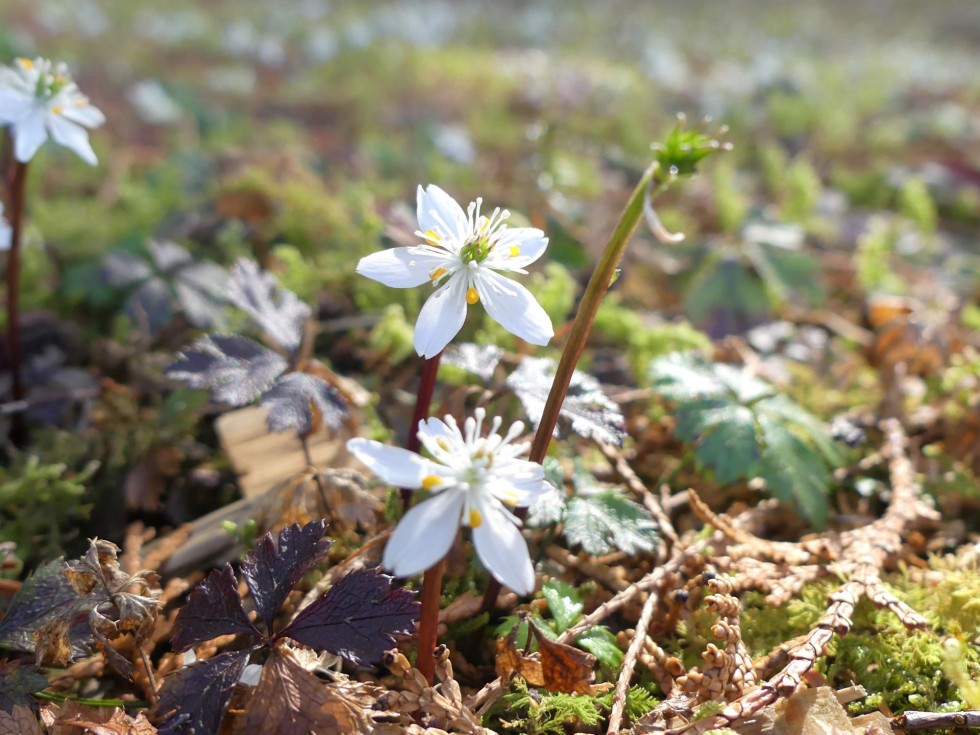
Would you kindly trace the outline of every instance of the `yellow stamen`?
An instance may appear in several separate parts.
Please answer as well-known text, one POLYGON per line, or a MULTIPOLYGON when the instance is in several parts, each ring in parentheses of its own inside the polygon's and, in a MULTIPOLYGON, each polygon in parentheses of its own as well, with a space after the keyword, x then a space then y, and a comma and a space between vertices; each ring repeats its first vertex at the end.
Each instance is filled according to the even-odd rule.
POLYGON ((435 231, 430 229, 424 232, 423 235, 425 239, 429 240, 431 244, 441 247, 441 238, 435 231))
POLYGON ((469 526, 474 529, 478 527, 482 524, 482 517, 480 513, 475 509, 470 509, 469 514, 469 526))
POLYGON ((506 505, 510 507, 515 507, 519 499, 519 497, 515 493, 509 492, 503 495, 500 499, 506 505))
POLYGON ((423 489, 427 490, 431 490, 437 486, 442 482, 442 478, 438 476, 434 475, 429 475, 424 477, 422 481, 422 485, 423 489))
POLYGON ((84 98, 79 98, 75 99, 73 103, 75 107, 79 107, 80 108, 88 106, 89 100, 83 97, 84 98))
POLYGON ((23 70, 30 70, 34 68, 34 63, 30 59, 24 58, 18 58, 17 62, 23 70))
POLYGON ((466 300, 468 304, 472 305, 476 304, 479 300, 479 295, 476 289, 470 286, 466 293, 466 300))
POLYGON ((442 277, 448 271, 443 267, 437 267, 430 272, 429 276, 431 281, 435 281, 442 277))
POLYGON ((52 108, 52 112, 57 115, 62 115, 65 109, 61 106, 59 105, 52 108))
POLYGON ((510 257, 515 258, 519 256, 520 254, 520 248, 517 246, 512 246, 509 251, 510 257))
POLYGON ((440 437, 436 441, 437 445, 445 451, 450 451, 451 447, 449 443, 446 439, 440 437))

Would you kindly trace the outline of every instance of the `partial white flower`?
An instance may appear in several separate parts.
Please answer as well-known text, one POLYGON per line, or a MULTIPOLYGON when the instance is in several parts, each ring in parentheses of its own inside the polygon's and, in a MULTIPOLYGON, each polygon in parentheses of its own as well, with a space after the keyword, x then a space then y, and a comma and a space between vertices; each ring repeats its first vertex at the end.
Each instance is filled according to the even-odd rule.
POLYGON ((9 250, 11 246, 12 233, 12 229, 3 216, 3 205, 0 201, 0 252, 9 250))
POLYGON ((382 480, 398 487, 428 490, 432 496, 408 511, 397 526, 384 551, 383 565, 398 576, 410 576, 428 569, 446 556, 461 524, 471 528, 474 546, 481 561, 495 579, 522 595, 531 594, 535 585, 534 572, 527 547, 519 528, 521 524, 509 508, 529 506, 550 489, 540 465, 520 458, 528 449, 529 443, 513 443, 524 431, 524 424, 516 421, 503 437, 498 432, 502 419, 494 418, 487 436, 481 436, 485 410, 477 409, 474 417, 467 418, 462 432, 451 415, 442 421, 434 417, 420 422, 418 436, 431 458, 362 438, 351 439, 347 448, 382 480))
POLYGON ((74 83, 63 63, 55 64, 49 60, 18 58, 13 66, 0 66, 0 125, 10 126, 14 140, 14 156, 20 163, 28 163, 49 136, 57 143, 70 149, 91 165, 97 165, 97 158, 89 142, 86 128, 95 128, 106 122, 103 113, 91 104, 74 83))
POLYGON ((526 267, 541 257, 549 242, 541 230, 534 228, 508 228, 505 222, 510 212, 498 208, 488 217, 481 213, 481 198, 470 204, 465 212, 446 192, 433 184, 426 189, 418 188, 417 200, 418 236, 425 241, 417 246, 388 249, 362 258, 356 269, 358 273, 395 288, 415 287, 430 282, 437 289, 424 304, 416 326, 414 344, 419 355, 427 359, 440 353, 461 328, 469 305, 481 302, 490 316, 510 332, 532 344, 547 345, 554 333, 550 319, 528 290, 512 279, 502 276, 500 272, 527 273, 526 267))

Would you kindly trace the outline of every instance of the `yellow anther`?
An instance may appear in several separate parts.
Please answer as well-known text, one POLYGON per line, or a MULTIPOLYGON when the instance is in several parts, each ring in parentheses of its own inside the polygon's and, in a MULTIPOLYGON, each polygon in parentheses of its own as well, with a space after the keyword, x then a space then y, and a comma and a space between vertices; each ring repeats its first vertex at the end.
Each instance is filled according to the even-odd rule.
POLYGON ((34 62, 27 58, 18 58, 17 62, 21 68, 25 70, 29 70, 34 68, 34 62))
POLYGON ((469 525, 471 528, 475 528, 479 527, 482 523, 482 517, 480 513, 475 509, 471 508, 469 512, 469 525))
POLYGON ((515 258, 520 255, 520 248, 517 246, 511 246, 509 251, 510 257, 515 258))
POLYGON ((477 291, 474 287, 470 287, 466 293, 466 299, 467 303, 471 305, 476 304, 479 300, 479 295, 477 291))
POLYGON ((76 98, 73 103, 75 107, 79 107, 80 108, 88 106, 89 102, 87 98, 82 97, 80 98, 76 98))
POLYGON ((422 485, 423 489, 427 490, 431 490, 437 486, 442 482, 442 478, 438 476, 434 475, 429 475, 424 477, 422 481, 422 485))
POLYGON ((59 105, 52 108, 52 112, 57 115, 62 115, 65 109, 61 106, 59 105))
POLYGON ((449 443, 446 439, 440 437, 436 441, 438 446, 445 451, 451 451, 451 447, 449 443))
POLYGON ((441 238, 438 233, 431 229, 423 232, 423 237, 435 246, 442 247, 441 238))
POLYGON ((444 267, 437 267, 430 272, 429 276, 432 281, 436 281, 444 275, 445 275, 447 271, 444 267))

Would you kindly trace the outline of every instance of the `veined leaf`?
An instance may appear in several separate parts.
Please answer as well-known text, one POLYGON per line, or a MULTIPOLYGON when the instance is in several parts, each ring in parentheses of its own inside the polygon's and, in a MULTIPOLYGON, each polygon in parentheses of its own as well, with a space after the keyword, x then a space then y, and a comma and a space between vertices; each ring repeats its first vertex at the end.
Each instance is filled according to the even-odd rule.
POLYGON ((730 365, 716 364, 681 354, 675 354, 653 361, 649 372, 658 391, 675 405, 675 434, 682 440, 692 444, 698 466, 711 471, 718 482, 725 484, 757 477, 764 479, 769 493, 785 502, 794 502, 803 516, 819 528, 826 521, 832 469, 842 462, 841 453, 822 422, 768 383, 730 365))
POLYGON ((214 400, 240 406, 249 403, 270 388, 287 367, 287 362, 283 357, 246 337, 213 335, 201 338, 194 345, 193 349, 180 353, 177 361, 165 369, 165 374, 172 379, 183 381, 192 388, 209 390, 214 400))
POLYGON ((308 306, 300 301, 295 294, 281 286, 273 275, 263 270, 253 261, 241 257, 237 263, 228 281, 228 300, 243 311, 274 341, 292 354, 299 348, 303 334, 303 325, 311 312, 308 306))

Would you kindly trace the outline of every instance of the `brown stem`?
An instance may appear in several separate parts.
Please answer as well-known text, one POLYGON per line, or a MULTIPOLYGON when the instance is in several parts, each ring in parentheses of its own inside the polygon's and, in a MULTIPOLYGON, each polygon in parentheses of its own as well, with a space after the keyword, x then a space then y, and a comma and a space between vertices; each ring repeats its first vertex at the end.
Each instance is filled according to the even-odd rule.
MULTIPOLYGON (((428 417, 442 353, 441 352, 431 358, 426 359, 423 363, 416 402, 406 441, 406 449, 418 453, 421 445, 418 435, 418 423, 428 417)), ((404 510, 408 507, 411 497, 412 489, 401 488, 401 497, 404 510)))
MULTIPOLYGON (((20 278, 20 253, 22 236, 27 164, 18 161, 14 163, 9 192, 11 239, 7 262, 7 343, 12 381, 12 400, 21 401, 25 395, 22 379, 22 361, 19 306, 20 278)), ((23 432, 23 416, 19 413, 12 417, 13 428, 11 434, 16 435, 23 432)))
MULTIPOLYGON (((631 195, 607 244, 593 272, 582 298, 570 333, 564 349, 529 452, 529 461, 542 463, 548 450, 564 399, 567 393, 575 369, 582 355, 599 307, 615 276, 617 268, 628 244, 643 215, 645 200, 651 196, 650 187, 656 185, 659 164, 655 162, 647 168, 631 195)), ((502 588, 500 583, 491 577, 484 598, 482 611, 491 611, 502 588)), ((517 508, 514 514, 523 521, 527 514, 527 508, 517 508)))
POLYGON ((445 569, 445 558, 425 572, 423 580, 420 620, 418 631, 418 646, 416 667, 423 675, 430 686, 434 684, 434 650, 437 644, 438 620, 438 615, 440 607, 442 580, 445 569))

